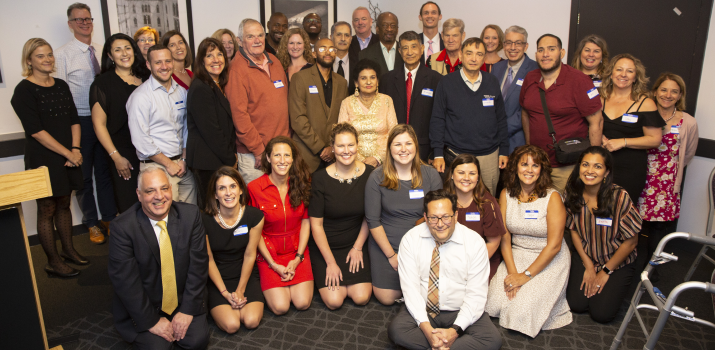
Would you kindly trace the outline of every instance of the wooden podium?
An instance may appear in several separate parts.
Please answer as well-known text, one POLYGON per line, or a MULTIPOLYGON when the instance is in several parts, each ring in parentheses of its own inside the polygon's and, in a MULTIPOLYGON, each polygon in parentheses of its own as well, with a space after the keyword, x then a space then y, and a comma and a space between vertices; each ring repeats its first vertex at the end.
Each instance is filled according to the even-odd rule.
POLYGON ((3 300, 0 307, 0 312, 3 316, 0 321, 0 327, 3 335, 0 339, 0 349, 26 349, 30 350, 49 349, 31 254, 28 242, 21 202, 52 196, 52 190, 48 170, 43 168, 0 176, 0 280, 3 286, 3 300))

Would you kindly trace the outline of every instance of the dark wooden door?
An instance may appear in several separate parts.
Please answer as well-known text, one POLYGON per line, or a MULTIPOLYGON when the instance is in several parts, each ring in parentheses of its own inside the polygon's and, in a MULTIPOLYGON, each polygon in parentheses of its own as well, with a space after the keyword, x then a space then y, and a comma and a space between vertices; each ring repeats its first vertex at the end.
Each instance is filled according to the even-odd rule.
POLYGON ((572 62, 575 50, 580 40, 590 34, 596 34, 605 38, 611 58, 620 53, 629 53, 640 59, 646 67, 646 72, 653 83, 661 73, 668 71, 680 75, 685 80, 687 92, 687 111, 694 115, 702 69, 709 24, 714 0, 572 0, 568 64, 572 62))

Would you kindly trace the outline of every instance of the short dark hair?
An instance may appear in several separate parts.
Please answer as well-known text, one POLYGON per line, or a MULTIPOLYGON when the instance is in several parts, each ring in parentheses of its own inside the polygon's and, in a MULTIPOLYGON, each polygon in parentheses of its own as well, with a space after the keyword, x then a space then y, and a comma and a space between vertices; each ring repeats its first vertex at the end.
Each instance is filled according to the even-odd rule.
POLYGON ((87 10, 91 15, 91 10, 89 6, 83 3, 82 3, 77 2, 70 5, 67 10, 67 14, 68 20, 71 16, 71 14, 74 9, 82 9, 87 10))
POLYGON ((428 204, 431 202, 444 199, 448 199, 451 203, 453 212, 457 213, 457 198, 456 194, 454 194, 445 189, 437 189, 439 190, 434 190, 427 193, 424 198, 423 203, 424 201, 424 213, 427 214, 428 204))
POLYGON ((228 81, 228 57, 225 49, 223 45, 219 40, 212 38, 205 38, 200 44, 198 50, 196 59, 193 65, 194 78, 202 81, 212 88, 216 87, 214 82, 206 68, 204 63, 204 59, 207 54, 215 48, 220 50, 224 57, 224 68, 219 75, 218 84, 222 90, 225 87, 228 81))
POLYGON ((219 206, 218 201, 215 197, 216 191, 216 184, 219 179, 224 176, 230 177, 237 183, 241 193, 239 200, 239 205, 246 205, 247 202, 248 192, 246 184, 239 172, 234 168, 227 166, 223 166, 216 170, 212 175, 209 181, 208 186, 206 189, 205 206, 204 210, 207 215, 216 215, 219 211, 219 206))
POLYGON ((147 54, 147 61, 150 62, 151 62, 151 53, 157 51, 165 50, 169 50, 170 51, 168 48, 160 44, 156 44, 148 49, 147 54))
POLYGON ((356 84, 357 82, 357 78, 360 73, 364 70, 368 70, 369 69, 375 71, 377 78, 379 84, 381 72, 380 66, 372 60, 368 59, 361 59, 353 69, 353 73, 356 78, 356 84))
POLYGON ((551 37, 556 39, 557 40, 559 49, 561 49, 563 48, 561 39, 557 36, 552 34, 546 33, 548 34, 544 34, 538 38, 536 44, 538 49, 538 46, 541 40, 546 37, 551 37))
POLYGON ((432 1, 427 1, 421 6, 419 15, 423 15, 422 14, 423 9, 426 5, 431 4, 435 5, 438 9, 438 12, 440 16, 441 14, 441 9, 438 4, 432 1))
POLYGON ((185 63, 183 68, 191 68, 193 61, 193 53, 188 41, 185 38, 178 30, 172 30, 167 32, 162 36, 161 40, 161 44, 167 48, 168 48, 169 44, 171 38, 176 35, 180 36, 182 40, 185 44, 187 53, 186 54, 185 63))
POLYGON ((462 51, 469 46, 474 45, 476 45, 477 49, 478 49, 480 45, 485 47, 485 51, 486 50, 486 46, 481 38, 477 37, 472 37, 467 39, 462 43, 461 50, 462 51))
POLYGON ((403 41, 418 41, 421 45, 422 43, 418 34, 414 31, 406 31, 400 35, 398 40, 399 44, 400 45, 401 45, 403 41))

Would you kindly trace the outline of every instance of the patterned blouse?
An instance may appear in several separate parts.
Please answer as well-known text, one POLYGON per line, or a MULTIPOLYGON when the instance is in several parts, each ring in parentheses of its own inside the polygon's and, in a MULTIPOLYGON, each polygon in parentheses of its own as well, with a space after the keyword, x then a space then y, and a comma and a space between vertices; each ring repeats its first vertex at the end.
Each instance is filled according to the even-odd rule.
POLYGON ((338 122, 348 122, 355 127, 358 133, 358 160, 362 161, 366 158, 370 157, 374 157, 381 163, 385 161, 387 149, 387 140, 389 132, 397 123, 396 115, 393 102, 390 96, 378 93, 369 109, 364 106, 358 97, 351 95, 344 99, 341 104, 338 122))
MULTIPOLYGON (((572 213, 567 209, 567 214, 566 228, 577 231, 581 239, 582 247, 586 255, 590 257, 599 272, 603 265, 609 261, 624 241, 635 236, 641 231, 642 219, 626 191, 622 188, 614 185, 615 204, 610 218, 602 218, 594 216, 585 206, 580 213, 572 213)), ((635 261, 637 253, 635 248, 628 256, 616 269, 620 268, 635 261)))

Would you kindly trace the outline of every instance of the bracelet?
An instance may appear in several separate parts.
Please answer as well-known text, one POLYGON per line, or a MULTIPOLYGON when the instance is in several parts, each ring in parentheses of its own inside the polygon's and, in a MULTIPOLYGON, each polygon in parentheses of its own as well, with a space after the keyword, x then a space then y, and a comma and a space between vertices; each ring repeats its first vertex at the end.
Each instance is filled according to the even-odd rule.
POLYGON ((224 289, 221 293, 220 291, 221 296, 224 292, 227 292, 226 288, 225 291, 224 289))
POLYGON ((73 149, 81 150, 81 147, 74 146, 70 148, 72 149, 75 150, 73 149))
POLYGON ((269 268, 273 269, 272 268, 272 267, 275 263, 276 262, 272 262, 269 264, 269 268))
POLYGON ((184 158, 179 158, 178 160, 181 161, 186 162, 188 161, 184 158))
POLYGON ((115 149, 113 152, 109 153, 110 158, 113 154, 114 154, 118 152, 119 151, 115 149))
POLYGON ((356 248, 353 246, 352 249, 354 249, 359 252, 361 252, 363 251, 356 248))
POLYGON ((628 139, 624 138, 624 142, 625 144, 624 148, 628 146, 627 144, 627 140, 628 139))
POLYGON ((397 255, 397 252, 394 252, 394 254, 392 256, 388 257, 388 260, 397 255))

